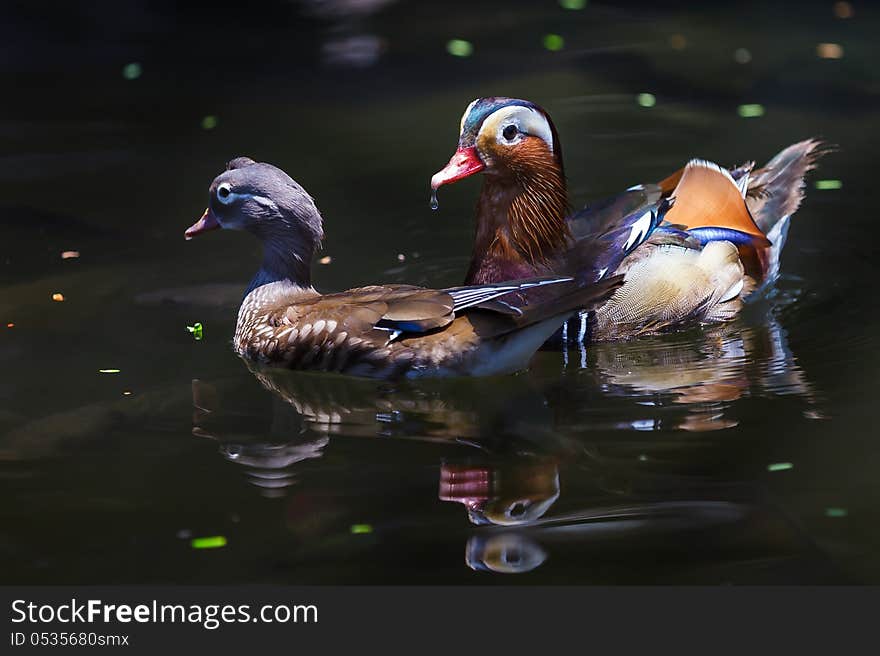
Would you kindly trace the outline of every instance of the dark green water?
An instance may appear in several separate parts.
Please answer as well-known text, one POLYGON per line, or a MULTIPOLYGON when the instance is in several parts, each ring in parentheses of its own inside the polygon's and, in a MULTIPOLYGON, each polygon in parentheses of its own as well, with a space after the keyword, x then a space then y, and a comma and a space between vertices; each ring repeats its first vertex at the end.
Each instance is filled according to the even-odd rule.
POLYGON ((6 98, 0 120, 0 510, 0 581, 7 583, 222 582, 334 583, 829 583, 880 582, 880 454, 875 419, 878 382, 874 181, 880 84, 875 55, 880 12, 855 2, 853 18, 835 19, 831 2, 806 3, 795 12, 756 2, 707 9, 706 3, 596 3, 568 12, 555 2, 372 2, 376 11, 342 19, 321 3, 200 4, 184 11, 169 3, 16 4, 0 31, 0 74, 6 98), (664 176, 695 155, 728 164, 767 159, 788 143, 818 134, 841 148, 823 161, 792 224, 777 295, 726 327, 572 351, 539 353, 529 372, 514 377, 395 385, 295 373, 258 381, 229 348, 238 300, 259 259, 258 245, 241 234, 215 234, 187 244, 182 233, 203 211, 208 184, 231 156, 247 155, 282 166, 314 195, 326 219, 328 265, 315 264, 316 284, 325 291, 384 281, 439 285, 459 283, 468 263, 476 180, 441 189, 439 212, 428 206, 428 179, 452 155, 461 111, 481 94, 531 98, 551 111, 563 142, 574 199, 578 203, 664 176), (454 37, 473 43, 470 57, 450 57, 445 44, 454 37), (819 59, 816 48, 823 41, 843 45, 843 59, 819 59), (194 549, 191 538, 224 536, 223 548, 194 549), (764 116, 741 119, 738 105, 761 103, 764 116), (565 38, 559 52, 543 48, 546 33, 565 38), (841 180, 842 189, 815 190, 816 179, 841 180), (205 339, 196 342, 185 328, 202 322, 205 339), (137 79, 124 79, 123 66, 139 63, 137 79), (638 105, 642 92, 656 96, 654 107, 638 105), (751 61, 736 63, 738 48, 748 49, 751 61))

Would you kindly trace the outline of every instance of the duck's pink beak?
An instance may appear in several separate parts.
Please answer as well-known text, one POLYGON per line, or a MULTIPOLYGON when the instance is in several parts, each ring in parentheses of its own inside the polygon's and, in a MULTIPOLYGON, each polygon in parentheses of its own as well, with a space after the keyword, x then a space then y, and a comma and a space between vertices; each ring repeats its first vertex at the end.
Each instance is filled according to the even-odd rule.
POLYGON ((483 170, 485 166, 478 156, 475 147, 460 147, 452 157, 447 165, 433 176, 431 180, 431 187, 435 190, 443 185, 455 182, 483 170))
POLYGON ((200 219, 185 231, 185 239, 190 240, 194 237, 208 231, 216 229, 221 227, 216 217, 209 207, 204 212, 200 219))

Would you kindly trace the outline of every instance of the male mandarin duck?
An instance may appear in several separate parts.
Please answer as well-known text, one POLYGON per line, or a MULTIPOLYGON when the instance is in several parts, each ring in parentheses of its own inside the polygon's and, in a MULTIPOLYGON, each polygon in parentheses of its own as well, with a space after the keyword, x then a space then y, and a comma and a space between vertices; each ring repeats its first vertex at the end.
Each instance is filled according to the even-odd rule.
POLYGON ((581 304, 590 307, 608 297, 620 283, 620 278, 583 285, 561 275, 437 290, 407 285, 376 285, 323 295, 311 286, 311 260, 323 237, 322 218, 311 196, 281 169, 242 156, 231 161, 209 188, 209 205, 200 219, 184 233, 187 239, 217 228, 247 230, 264 243, 263 263, 248 288, 239 311, 233 344, 236 352, 247 361, 290 368, 337 372, 359 376, 386 378, 455 375, 491 375, 521 370, 535 352, 581 304), (533 302, 521 310, 504 302, 501 298, 512 291, 533 302))
POLYGON ((574 274, 582 281, 600 280, 612 274, 623 275, 625 282, 606 303, 564 325, 561 336, 566 343, 577 334, 577 341, 616 339, 729 320, 738 314, 746 297, 775 280, 790 218, 803 198, 804 176, 827 149, 814 138, 789 146, 759 170, 750 162, 731 170, 697 158, 659 183, 636 185, 619 195, 570 214, 559 136, 546 110, 529 101, 491 96, 472 101, 461 118, 458 149, 446 166, 432 177, 433 206, 438 188, 482 171, 484 180, 477 207, 476 235, 466 284, 485 284, 505 279, 560 273, 574 274))

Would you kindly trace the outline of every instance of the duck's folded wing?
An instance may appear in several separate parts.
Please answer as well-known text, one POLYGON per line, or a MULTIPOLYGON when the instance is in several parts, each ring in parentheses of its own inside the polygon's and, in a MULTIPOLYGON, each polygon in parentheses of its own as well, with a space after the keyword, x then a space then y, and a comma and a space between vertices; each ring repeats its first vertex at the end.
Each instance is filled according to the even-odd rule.
POLYGON ((279 309, 271 316, 265 331, 267 339, 286 339, 289 345, 297 344, 297 348, 310 348, 330 342, 340 346, 365 343, 379 349, 402 336, 418 335, 444 328, 453 322, 455 318, 471 308, 477 308, 501 315, 520 312, 499 302, 499 298, 513 291, 522 291, 571 281, 570 277, 554 276, 487 285, 459 287, 442 290, 430 289, 407 285, 380 285, 358 288, 339 293, 316 296, 279 309))
POLYGON ((524 292, 535 289, 572 282, 573 278, 569 276, 548 276, 480 285, 461 286, 445 289, 444 292, 450 295, 454 301, 453 311, 459 312, 472 307, 497 311, 508 315, 512 310, 518 314, 522 313, 517 310, 513 310, 510 305, 499 299, 513 292, 524 292))
POLYGON ((410 286, 389 285, 364 287, 335 294, 319 295, 297 298, 278 306, 263 317, 261 324, 249 332, 246 343, 240 345, 239 350, 248 357, 263 362, 283 362, 289 366, 327 370, 343 370, 351 363, 362 359, 383 361, 391 356, 386 347, 404 333, 423 333, 447 326, 454 320, 454 300, 446 292, 410 286))
POLYGON ((592 282, 613 274, 623 260, 650 237, 656 228, 664 219, 670 207, 670 201, 662 196, 662 191, 658 185, 638 185, 614 197, 591 204, 569 218, 569 226, 574 240, 569 250, 560 257, 553 269, 574 275, 581 282, 592 282))
POLYGON ((672 194, 675 203, 666 216, 668 222, 682 227, 705 243, 710 241, 725 240, 738 244, 751 244, 755 247, 766 247, 770 245, 764 233, 754 221, 745 200, 748 182, 748 173, 742 175, 737 183, 729 171, 712 162, 696 159, 690 161, 684 169, 672 194))

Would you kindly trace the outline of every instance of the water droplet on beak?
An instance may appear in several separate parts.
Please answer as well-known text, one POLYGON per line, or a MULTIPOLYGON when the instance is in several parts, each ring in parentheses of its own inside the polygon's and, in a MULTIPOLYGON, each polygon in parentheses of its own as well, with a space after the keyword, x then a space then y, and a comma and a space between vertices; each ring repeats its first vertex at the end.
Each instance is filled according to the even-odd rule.
POLYGON ((439 204, 437 196, 437 188, 432 188, 430 203, 431 209, 436 211, 439 207, 439 204))

